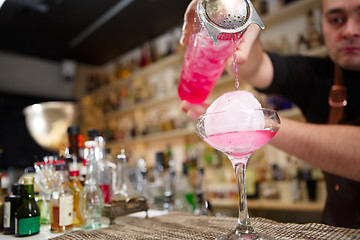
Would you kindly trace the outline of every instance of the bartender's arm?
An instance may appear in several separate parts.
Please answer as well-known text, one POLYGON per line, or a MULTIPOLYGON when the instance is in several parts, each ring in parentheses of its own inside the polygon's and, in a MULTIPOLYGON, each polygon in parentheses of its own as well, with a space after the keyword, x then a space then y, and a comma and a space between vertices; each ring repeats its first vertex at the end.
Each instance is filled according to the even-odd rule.
POLYGON ((360 141, 360 127, 356 126, 342 125, 328 125, 304 123, 283 118, 281 120, 281 127, 278 133, 271 141, 272 144, 278 148, 307 162, 316 167, 318 167, 327 172, 345 177, 353 180, 360 181, 360 149, 359 145, 360 141))

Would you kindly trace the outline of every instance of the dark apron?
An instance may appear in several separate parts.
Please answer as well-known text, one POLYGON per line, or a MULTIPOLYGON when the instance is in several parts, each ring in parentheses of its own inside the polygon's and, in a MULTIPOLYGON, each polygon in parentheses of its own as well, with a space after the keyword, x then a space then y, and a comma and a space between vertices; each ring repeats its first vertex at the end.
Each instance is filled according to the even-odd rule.
POLYGON ((339 227, 355 228, 360 229, 360 182, 358 182, 335 175, 329 173, 325 173, 325 177, 327 189, 327 198, 323 215, 323 223, 334 226, 339 227))
MULTIPOLYGON (((327 198, 322 221, 326 224, 339 227, 356 228, 360 228, 360 182, 354 181, 349 179, 325 172, 325 176, 327 191, 327 198)), ((341 69, 335 65, 334 68, 334 83, 329 94, 329 103, 330 107, 329 116, 329 124, 336 124, 360 125, 360 118, 353 122, 346 122, 344 112, 344 108, 346 105, 347 96, 341 69)))

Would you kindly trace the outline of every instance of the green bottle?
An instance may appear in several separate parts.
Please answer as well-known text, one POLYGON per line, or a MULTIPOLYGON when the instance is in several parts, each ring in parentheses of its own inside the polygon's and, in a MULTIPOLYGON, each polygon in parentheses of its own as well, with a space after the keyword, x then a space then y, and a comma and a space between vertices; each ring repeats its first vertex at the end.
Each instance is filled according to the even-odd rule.
POLYGON ((21 204, 15 214, 15 237, 21 237, 34 235, 40 232, 40 211, 38 206, 35 200, 34 193, 34 177, 24 177, 24 190, 21 204))

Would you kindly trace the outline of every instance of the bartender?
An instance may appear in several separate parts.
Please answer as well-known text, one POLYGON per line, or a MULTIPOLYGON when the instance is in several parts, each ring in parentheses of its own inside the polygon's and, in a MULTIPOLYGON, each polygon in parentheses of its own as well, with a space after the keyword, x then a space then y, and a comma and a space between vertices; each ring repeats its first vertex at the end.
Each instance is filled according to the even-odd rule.
MULTIPOLYGON (((238 67, 238 75, 239 79, 253 86, 258 90, 265 93, 274 93, 282 95, 297 105, 302 111, 308 123, 299 122, 284 118, 280 119, 282 123, 281 129, 271 142, 276 147, 309 163, 315 167, 321 168, 325 174, 328 195, 323 216, 323 223, 334 226, 354 228, 360 228, 360 106, 360 32, 360 0, 322 0, 322 30, 329 57, 323 58, 296 56, 282 56, 264 51, 263 47, 259 39, 260 28, 255 25, 250 26, 237 46, 236 59, 238 67)), ((192 0, 185 14, 182 38, 179 43, 186 46, 193 29, 193 25, 197 0, 192 0)), ((187 102, 183 102, 181 107, 191 118, 195 118, 206 111, 207 104, 193 105, 187 102)), ((232 56, 225 64, 228 72, 234 73, 232 56)))

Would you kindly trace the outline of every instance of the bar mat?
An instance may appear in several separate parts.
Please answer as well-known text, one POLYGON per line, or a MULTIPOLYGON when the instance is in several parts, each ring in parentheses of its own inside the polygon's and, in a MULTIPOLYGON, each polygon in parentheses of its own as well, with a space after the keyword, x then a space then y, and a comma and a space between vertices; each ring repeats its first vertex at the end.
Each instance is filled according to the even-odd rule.
MULTIPOLYGON (((53 238, 53 240, 79 240, 87 239, 98 240, 141 239, 145 240, 150 239, 160 239, 164 240, 183 239, 214 239, 234 229, 237 222, 237 218, 227 217, 218 217, 200 216, 179 212, 173 212, 169 214, 157 217, 145 219, 132 217, 125 221, 109 227, 91 231, 79 230, 66 233, 63 235, 53 238)), ((360 230, 354 229, 336 227, 315 223, 302 224, 286 223, 280 223, 272 220, 261 218, 251 218, 252 226, 258 231, 269 235, 277 239, 294 239, 298 240, 307 239, 327 240, 330 239, 342 239, 347 240, 360 239, 360 230)))

